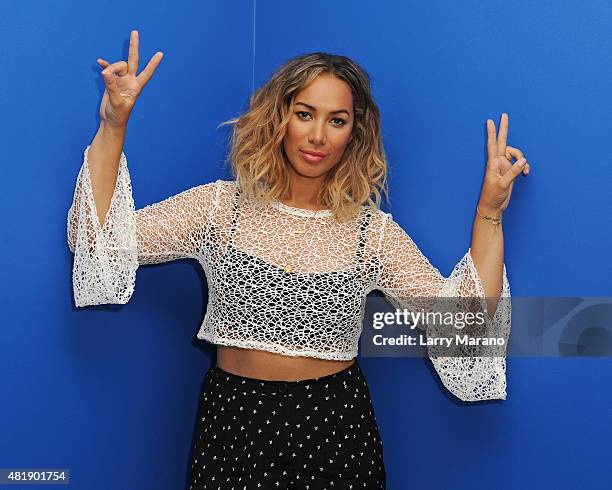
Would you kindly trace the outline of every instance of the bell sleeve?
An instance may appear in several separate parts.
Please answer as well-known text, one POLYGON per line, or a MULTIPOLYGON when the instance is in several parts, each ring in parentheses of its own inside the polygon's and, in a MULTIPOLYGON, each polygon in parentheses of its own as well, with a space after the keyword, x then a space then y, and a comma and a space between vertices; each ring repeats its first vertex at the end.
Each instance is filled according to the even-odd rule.
POLYGON ((136 272, 139 265, 160 263, 183 258, 196 258, 200 244, 205 234, 211 209, 214 203, 218 181, 191 188, 157 203, 135 210, 130 177, 125 154, 121 154, 115 188, 104 223, 100 225, 93 194, 87 158, 90 146, 86 146, 83 162, 78 174, 73 199, 67 215, 67 233, 68 245, 74 256, 72 278, 75 303, 77 307, 104 304, 126 304, 134 292, 136 272))
MULTIPOLYGON (((409 235, 394 221, 390 213, 385 212, 378 246, 379 266, 376 287, 395 308, 421 311, 446 312, 452 310, 449 305, 459 306, 461 310, 480 314, 485 320, 478 335, 505 339, 503 355, 477 356, 478 348, 470 347, 458 348, 463 355, 441 356, 433 354, 441 348, 428 346, 428 356, 443 384, 449 391, 463 401, 476 401, 494 399, 506 400, 506 350, 511 324, 510 290, 504 263, 503 268, 503 278, 499 301, 493 314, 489 314, 480 277, 474 264, 469 249, 456 265, 448 278, 444 277, 421 252, 409 235)), ((438 333, 435 326, 419 325, 430 336, 438 333)))

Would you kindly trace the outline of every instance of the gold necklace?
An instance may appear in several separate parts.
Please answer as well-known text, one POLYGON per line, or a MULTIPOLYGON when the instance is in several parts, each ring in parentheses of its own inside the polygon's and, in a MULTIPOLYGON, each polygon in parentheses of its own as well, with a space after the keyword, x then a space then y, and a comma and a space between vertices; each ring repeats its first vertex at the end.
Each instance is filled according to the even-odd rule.
MULTIPOLYGON (((287 258, 283 267, 283 270, 287 273, 293 272, 293 254, 289 252, 289 240, 285 240, 284 254, 287 258)), ((309 218, 313 218, 319 216, 320 211, 327 211, 325 210, 302 210, 305 211, 310 211, 311 215, 306 217, 300 216, 305 219, 305 222, 302 229, 294 229, 290 231, 291 234, 296 235, 303 235, 307 231, 306 229, 309 223, 306 219, 309 218)), ((284 204, 281 200, 276 201, 282 206, 294 210, 295 208, 284 204)))
MULTIPOLYGON (((285 272, 289 273, 293 272, 293 254, 289 252, 288 239, 285 245, 285 257, 288 257, 285 262, 285 264, 283 268, 285 272)), ((296 229, 291 232, 294 235, 303 235, 307 230, 300 230, 296 229)))

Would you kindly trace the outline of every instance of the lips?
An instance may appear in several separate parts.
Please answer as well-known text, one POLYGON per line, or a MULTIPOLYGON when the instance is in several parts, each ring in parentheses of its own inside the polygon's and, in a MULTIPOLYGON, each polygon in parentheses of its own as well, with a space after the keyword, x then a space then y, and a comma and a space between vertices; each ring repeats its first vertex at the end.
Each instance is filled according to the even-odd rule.
POLYGON ((326 156, 326 154, 321 152, 312 151, 306 150, 300 150, 303 152, 314 156, 318 156, 322 157, 326 156))
POLYGON ((326 155, 319 152, 311 152, 300 150, 299 150, 304 160, 310 163, 317 163, 324 159, 326 155))

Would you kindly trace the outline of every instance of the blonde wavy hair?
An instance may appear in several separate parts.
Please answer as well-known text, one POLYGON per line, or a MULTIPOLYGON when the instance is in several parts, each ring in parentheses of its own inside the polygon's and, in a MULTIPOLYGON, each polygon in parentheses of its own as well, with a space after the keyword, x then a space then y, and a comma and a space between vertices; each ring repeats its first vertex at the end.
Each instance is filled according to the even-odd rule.
POLYGON ((354 119, 351 137, 340 160, 329 172, 317 195, 317 201, 332 211, 336 220, 342 221, 356 214, 364 203, 379 210, 382 192, 388 200, 387 177, 387 163, 382 142, 380 112, 372 97, 369 76, 360 66, 347 57, 323 52, 316 52, 293 57, 277 70, 267 82, 252 94, 248 111, 219 125, 234 124, 227 161, 234 178, 246 195, 264 203, 280 198, 289 190, 288 160, 283 147, 283 140, 293 113, 295 97, 299 91, 321 74, 331 74, 346 82, 352 90, 354 119))

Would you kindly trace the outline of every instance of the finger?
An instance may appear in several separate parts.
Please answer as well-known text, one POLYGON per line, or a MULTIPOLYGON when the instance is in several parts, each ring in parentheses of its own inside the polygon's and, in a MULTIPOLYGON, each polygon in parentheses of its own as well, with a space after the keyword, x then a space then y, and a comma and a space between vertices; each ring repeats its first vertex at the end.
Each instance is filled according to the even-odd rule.
POLYGON ((524 153, 520 150, 516 148, 510 146, 506 146, 506 158, 507 158, 511 161, 512 161, 512 157, 516 158, 517 160, 523 157, 524 157, 524 153))
POLYGON ((499 134, 497 139, 497 143, 498 155, 501 156, 505 155, 506 151, 506 146, 508 130, 508 116, 506 113, 502 113, 502 117, 501 118, 499 134))
POLYGON ((127 73, 127 65, 125 61, 119 61, 108 66, 101 72, 104 79, 105 85, 110 97, 113 102, 117 102, 118 101, 117 97, 119 97, 119 91, 117 83, 117 78, 116 74, 123 74, 127 73))
MULTIPOLYGON (((524 157, 524 153, 520 150, 510 146, 506 146, 506 158, 511 162, 513 156, 518 160, 524 157)), ((522 172, 524 175, 528 175, 530 171, 530 165, 528 161, 523 168, 522 172)))
POLYGON ((503 188, 508 188, 510 185, 523 170, 524 166, 520 164, 526 164, 526 160, 523 158, 513 164, 511 168, 500 178, 500 182, 503 188))
POLYGON ((488 160, 492 160, 497 154, 497 145, 496 130, 494 122, 490 119, 487 119, 487 128, 488 138, 487 142, 488 156, 488 160))
POLYGON ((109 96, 113 96, 118 90, 116 79, 116 76, 108 69, 110 68, 106 68, 101 72, 104 80, 105 86, 109 94, 109 96))
POLYGON ((106 67, 102 72, 103 75, 116 75, 121 76, 127 74, 127 63, 124 61, 120 61, 113 63, 106 67))
POLYGON ((132 30, 130 36, 129 50, 128 57, 128 73, 132 75, 136 76, 138 70, 139 56, 138 50, 139 46, 139 35, 137 30, 132 30))
POLYGON ((161 61, 163 57, 163 52, 156 52, 149 62, 139 75, 136 77, 142 86, 146 85, 152 76, 155 70, 161 61))
POLYGON ((97 60, 98 65, 99 64, 104 68, 105 68, 111 64, 106 61, 106 60, 99 58, 97 60))

